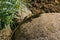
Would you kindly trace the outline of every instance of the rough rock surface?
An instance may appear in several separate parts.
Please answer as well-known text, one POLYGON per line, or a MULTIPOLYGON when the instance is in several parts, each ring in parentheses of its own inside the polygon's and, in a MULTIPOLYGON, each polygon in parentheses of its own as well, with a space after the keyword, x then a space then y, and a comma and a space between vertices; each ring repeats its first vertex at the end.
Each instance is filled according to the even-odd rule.
POLYGON ((18 28, 15 32, 13 36, 13 40, 60 40, 60 13, 54 13, 50 14, 52 13, 48 13, 46 14, 45 12, 43 15, 42 13, 39 17, 32 19, 30 20, 32 21, 27 21, 19 27, 18 28))
POLYGON ((32 14, 32 12, 28 9, 26 5, 22 4, 21 3, 22 6, 20 10, 19 9, 19 13, 16 13, 15 21, 18 22, 22 22, 25 17, 27 17, 27 18, 31 16, 32 14))

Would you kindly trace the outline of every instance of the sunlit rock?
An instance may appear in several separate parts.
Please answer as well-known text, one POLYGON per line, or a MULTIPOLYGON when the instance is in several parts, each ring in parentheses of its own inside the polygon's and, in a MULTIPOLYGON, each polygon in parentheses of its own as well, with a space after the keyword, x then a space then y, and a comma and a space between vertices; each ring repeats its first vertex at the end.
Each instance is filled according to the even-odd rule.
POLYGON ((30 21, 27 21, 17 28, 17 29, 13 35, 13 40, 60 40, 60 13, 48 13, 46 14, 45 12, 43 15, 42 13, 39 17, 31 19, 30 21))

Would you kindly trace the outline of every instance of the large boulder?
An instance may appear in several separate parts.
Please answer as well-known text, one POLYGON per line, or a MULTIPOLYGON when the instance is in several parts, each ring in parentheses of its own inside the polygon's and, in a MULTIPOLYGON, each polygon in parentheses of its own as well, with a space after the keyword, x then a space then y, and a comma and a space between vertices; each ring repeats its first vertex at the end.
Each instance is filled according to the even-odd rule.
POLYGON ((13 36, 13 40, 60 40, 60 13, 48 13, 46 14, 45 12, 43 15, 42 13, 39 17, 35 18, 30 18, 32 19, 25 22, 20 26, 19 26, 15 32, 14 32, 13 36))

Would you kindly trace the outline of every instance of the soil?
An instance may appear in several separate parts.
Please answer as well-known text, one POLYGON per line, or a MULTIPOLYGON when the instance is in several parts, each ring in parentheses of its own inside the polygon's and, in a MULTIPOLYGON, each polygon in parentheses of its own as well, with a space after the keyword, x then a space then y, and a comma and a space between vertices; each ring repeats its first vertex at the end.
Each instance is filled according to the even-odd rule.
POLYGON ((27 3, 27 5, 32 12, 32 13, 37 14, 35 13, 40 13, 41 11, 45 13, 59 13, 60 11, 60 0, 32 0, 32 1, 27 3))
POLYGON ((13 31, 3 28, 4 29, 0 30, 0 40, 10 40, 11 36, 11 32, 13 31))

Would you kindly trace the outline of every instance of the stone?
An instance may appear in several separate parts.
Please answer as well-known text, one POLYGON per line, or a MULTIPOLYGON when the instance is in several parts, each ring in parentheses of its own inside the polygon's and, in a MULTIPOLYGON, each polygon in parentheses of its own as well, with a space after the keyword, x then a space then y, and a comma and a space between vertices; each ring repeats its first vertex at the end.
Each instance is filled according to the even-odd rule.
POLYGON ((48 13, 46 14, 45 12, 43 15, 42 13, 39 17, 35 18, 32 18, 31 21, 27 21, 22 24, 22 25, 18 27, 16 31, 14 33, 12 37, 14 37, 11 39, 16 40, 60 40, 60 13, 48 13))

